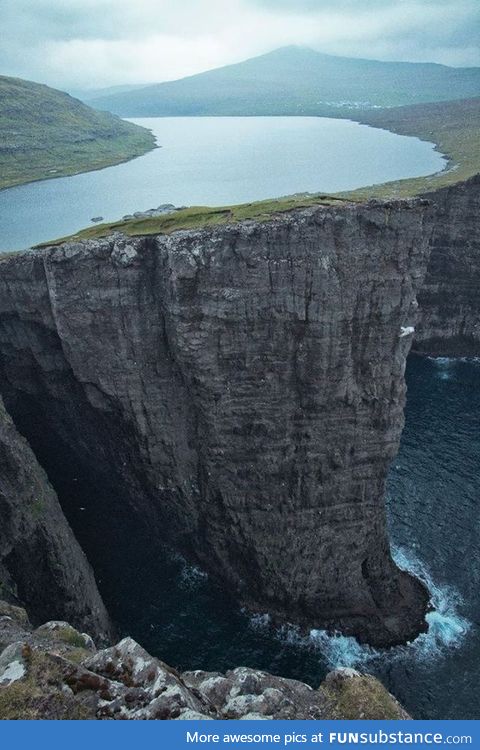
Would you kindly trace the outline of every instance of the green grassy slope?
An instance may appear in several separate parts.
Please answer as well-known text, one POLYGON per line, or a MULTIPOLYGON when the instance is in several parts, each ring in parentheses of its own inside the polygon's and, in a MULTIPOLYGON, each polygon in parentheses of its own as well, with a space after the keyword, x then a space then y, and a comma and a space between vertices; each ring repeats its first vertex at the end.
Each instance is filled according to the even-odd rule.
MULTIPOLYGON (((38 247, 58 245, 68 240, 103 238, 115 232, 120 232, 129 236, 145 236, 157 234, 169 234, 175 231, 187 229, 195 229, 215 225, 231 223, 252 219, 259 221, 264 221, 289 211, 314 205, 337 205, 347 201, 343 198, 334 196, 317 195, 313 196, 295 196, 283 198, 222 207, 213 207, 193 206, 156 217, 139 218, 95 225, 81 231, 76 234, 49 242, 41 243, 38 247)), ((8 254, 0 254, 0 261, 8 254)))
POLYGON ((390 107, 423 102, 465 98, 480 95, 480 68, 455 68, 428 63, 385 62, 328 56, 307 48, 286 47, 252 59, 175 81, 143 87, 138 89, 93 99, 89 103, 93 106, 125 116, 228 115, 335 115, 339 112, 350 112, 372 106, 390 107))
POLYGON ((359 113, 355 118, 364 123, 403 135, 412 136, 435 143, 437 149, 448 157, 448 164, 446 169, 434 175, 411 179, 407 179, 364 188, 340 195, 347 197, 366 198, 405 197, 419 194, 459 182, 480 173, 480 97, 471 99, 449 102, 433 103, 359 113))
POLYGON ((155 140, 150 132, 107 113, 97 112, 69 95, 46 86, 24 80, 0 76, 0 189, 31 181, 67 175, 100 168, 127 160, 144 153, 155 146, 155 140))

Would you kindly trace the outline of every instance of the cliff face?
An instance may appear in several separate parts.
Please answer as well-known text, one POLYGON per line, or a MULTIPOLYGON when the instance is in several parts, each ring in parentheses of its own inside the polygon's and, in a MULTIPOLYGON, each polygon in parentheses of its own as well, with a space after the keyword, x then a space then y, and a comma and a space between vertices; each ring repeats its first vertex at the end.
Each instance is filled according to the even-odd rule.
POLYGON ((138 523, 148 544, 160 538, 187 555, 235 591, 249 607, 310 626, 340 628, 374 644, 386 645, 412 638, 423 628, 427 595, 422 586, 392 563, 386 532, 383 494, 388 465, 397 451, 403 423, 405 361, 416 316, 416 295, 425 271, 431 227, 429 208, 421 202, 314 208, 263 223, 248 223, 128 240, 119 236, 29 252, 2 260, 0 283, 0 386, 8 409, 46 470, 87 552, 92 540, 82 534, 77 508, 84 494, 96 504, 104 521, 95 532, 106 556, 115 524, 138 523))
POLYGON ((0 399, 0 578, 2 594, 24 602, 37 623, 55 615, 70 618, 78 627, 90 629, 99 639, 106 639, 110 629, 108 617, 99 594, 88 562, 65 519, 55 493, 27 443, 17 432, 0 399))
POLYGON ((435 192, 427 196, 436 205, 435 224, 430 259, 424 284, 419 294, 420 318, 415 335, 414 350, 435 355, 454 356, 480 356, 480 350, 480 233, 480 174, 467 181, 435 192))

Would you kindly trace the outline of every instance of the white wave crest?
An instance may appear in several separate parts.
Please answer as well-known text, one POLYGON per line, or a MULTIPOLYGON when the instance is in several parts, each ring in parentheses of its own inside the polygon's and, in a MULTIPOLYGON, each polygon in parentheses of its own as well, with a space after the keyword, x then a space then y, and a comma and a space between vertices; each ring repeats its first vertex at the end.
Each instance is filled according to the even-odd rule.
POLYGON ((451 587, 446 585, 442 586, 436 584, 427 569, 419 560, 404 549, 393 548, 393 558, 398 567, 413 574, 423 582, 430 593, 433 610, 427 614, 428 632, 418 636, 411 645, 416 648, 418 655, 428 658, 439 656, 442 651, 459 646, 471 626, 470 622, 461 616, 458 611, 463 602, 459 593, 451 587))
MULTIPOLYGON (((283 626, 276 630, 276 637, 289 644, 297 647, 317 650, 324 659, 329 670, 344 667, 373 667, 376 662, 395 661, 409 656, 424 660, 437 659, 451 650, 460 646, 471 624, 457 612, 462 602, 460 595, 450 587, 437 585, 422 562, 405 549, 393 548, 393 557, 398 567, 413 574, 423 582, 430 592, 432 609, 426 616, 428 631, 420 635, 411 643, 384 651, 377 650, 367 645, 360 644, 355 638, 336 633, 332 634, 320 629, 314 629, 306 636, 301 634, 299 629, 293 626, 283 626)), ((257 627, 265 627, 271 622, 264 616, 258 616, 252 625, 257 627)))

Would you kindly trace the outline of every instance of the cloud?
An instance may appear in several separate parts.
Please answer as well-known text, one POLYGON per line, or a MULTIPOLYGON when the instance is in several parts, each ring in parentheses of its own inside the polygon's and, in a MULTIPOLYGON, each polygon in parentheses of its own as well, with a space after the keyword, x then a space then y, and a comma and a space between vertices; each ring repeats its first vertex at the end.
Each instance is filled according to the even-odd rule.
POLYGON ((478 48, 480 3, 476 0, 362 0, 237 0, 88 0, 0 0, 3 42, 0 51, 0 69, 4 74, 25 77, 62 87, 98 87, 123 83, 148 82, 172 79, 243 59, 288 44, 306 44, 327 53, 380 59, 427 60, 456 65, 480 65, 480 53, 478 48))
MULTIPOLYGON (((283 10, 297 13, 300 10, 312 12, 325 11, 332 11, 332 4, 331 0, 247 0, 251 4, 260 7, 278 10, 283 10)), ((345 9, 357 12, 360 10, 372 11, 370 10, 399 8, 411 5, 410 0, 363 0, 361 3, 357 0, 335 0, 334 7, 337 9, 345 9)), ((440 5, 447 5, 454 6, 453 0, 416 0, 414 4, 418 7, 432 7, 440 5)))

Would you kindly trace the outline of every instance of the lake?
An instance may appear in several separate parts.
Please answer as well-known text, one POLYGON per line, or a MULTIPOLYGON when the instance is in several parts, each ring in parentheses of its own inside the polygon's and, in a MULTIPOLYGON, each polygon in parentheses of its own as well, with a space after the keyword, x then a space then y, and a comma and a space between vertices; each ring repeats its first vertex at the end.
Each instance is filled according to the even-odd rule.
POLYGON ((152 129, 161 147, 129 162, 89 173, 32 183, 0 191, 0 251, 16 250, 73 233, 91 224, 91 218, 101 216, 107 221, 117 220, 124 215, 170 203, 177 205, 226 205, 283 196, 300 192, 336 192, 403 178, 428 175, 442 170, 447 162, 432 144, 346 120, 310 117, 179 117, 175 118, 140 118, 131 121, 152 129))

